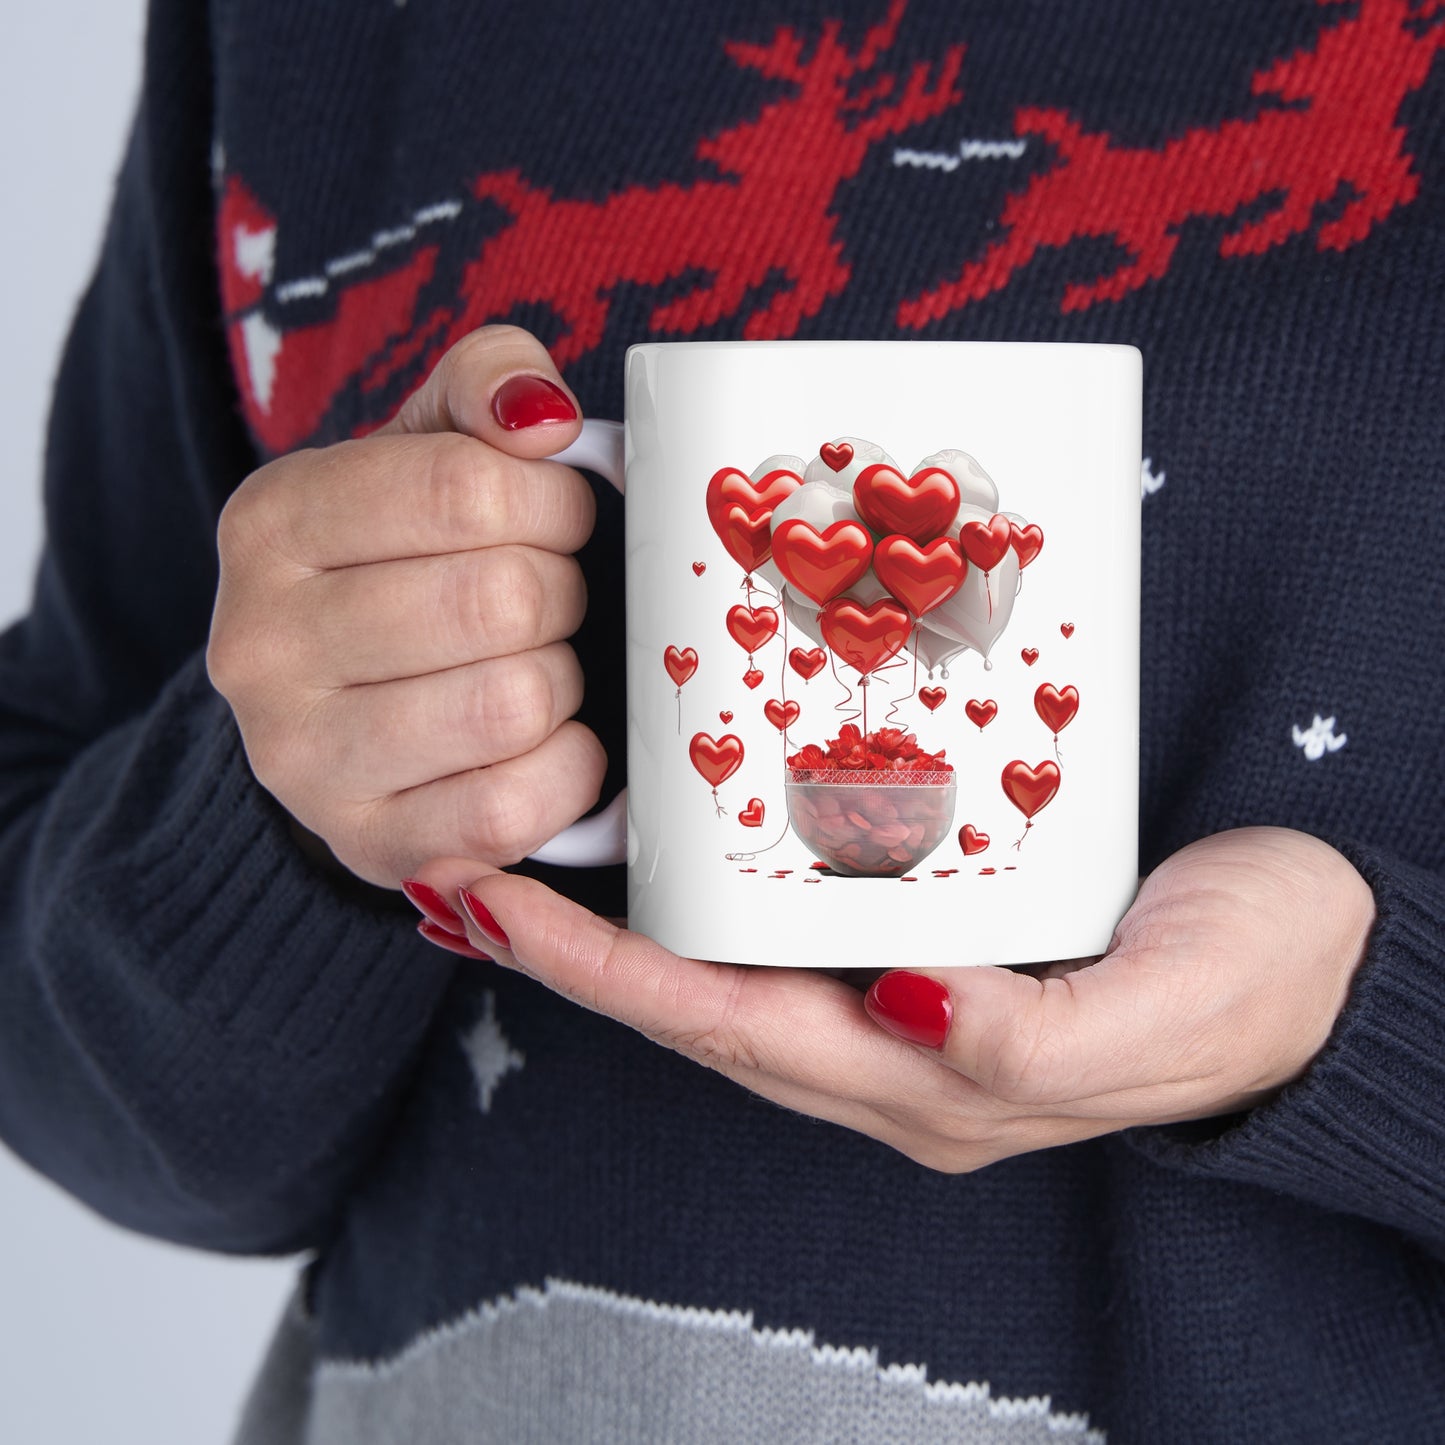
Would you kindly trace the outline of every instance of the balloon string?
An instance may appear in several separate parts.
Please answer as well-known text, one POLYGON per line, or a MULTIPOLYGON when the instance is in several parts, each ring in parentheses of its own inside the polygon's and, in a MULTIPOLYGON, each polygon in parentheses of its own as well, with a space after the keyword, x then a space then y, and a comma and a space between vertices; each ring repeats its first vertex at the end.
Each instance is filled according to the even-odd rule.
POLYGON ((715 805, 715 816, 720 817, 725 815, 726 811, 721 804, 716 787, 712 788, 712 795, 715 805))
POLYGON ((986 596, 988 603, 988 619, 991 623, 993 608, 991 586, 991 571, 985 570, 984 574, 985 578, 985 584, 986 596))
MULTIPOLYGON (((921 626, 920 621, 915 621, 910 640, 910 650, 913 656, 913 668, 912 691, 903 697, 892 700, 884 720, 885 724, 895 723, 897 710, 902 703, 912 699, 916 695, 918 686, 918 659, 916 643, 921 626)), ((883 671, 900 664, 891 662, 878 671, 883 671)))
POLYGON ((1053 737, 1056 759, 1060 764, 1062 761, 1061 753, 1059 747, 1059 738, 1056 732, 1053 737))
POLYGON ((869 680, 869 676, 865 674, 860 677, 860 688, 862 695, 862 725, 864 736, 868 735, 867 710, 867 691, 869 680))
POLYGON ((834 705, 834 711, 849 714, 842 719, 842 725, 853 721, 859 717, 859 712, 855 709, 850 711, 853 695, 852 690, 843 678, 839 675, 835 656, 829 648, 828 653, 829 664, 835 679, 843 689, 846 697, 842 701, 834 705))
POLYGON ((1028 831, 1032 826, 1031 820, 1026 819, 1024 832, 1014 844, 1015 850, 1021 850, 1021 846, 1028 831))
POLYGON ((677 729, 679 738, 681 734, 681 707, 680 703, 681 693, 680 685, 676 690, 675 696, 677 701, 677 712, 678 722, 677 729))
POLYGON ((729 852, 724 855, 726 861, 735 862, 747 862, 752 861, 762 854, 772 850, 781 844, 788 835, 790 824, 785 824, 782 831, 772 843, 756 850, 749 851, 729 852))

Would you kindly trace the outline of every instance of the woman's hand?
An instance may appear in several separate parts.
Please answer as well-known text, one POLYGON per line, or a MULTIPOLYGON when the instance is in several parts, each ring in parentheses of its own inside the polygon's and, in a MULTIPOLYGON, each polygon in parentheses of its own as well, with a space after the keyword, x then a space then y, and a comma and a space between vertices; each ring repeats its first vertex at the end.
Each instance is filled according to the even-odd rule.
POLYGON ((1282 828, 1252 828, 1207 837, 1168 859, 1145 882, 1104 956, 1029 969, 969 968, 884 973, 864 996, 846 982, 806 970, 733 967, 685 959, 583 910, 538 883, 453 859, 434 861, 422 873, 429 884, 464 907, 469 944, 584 1006, 609 1015, 782 1105, 867 1133, 932 1168, 960 1173, 1015 1155, 1132 1127, 1233 1113, 1262 1103, 1303 1072, 1330 1034, 1362 956, 1375 913, 1370 888, 1345 858, 1320 840, 1282 828))
POLYGON ((578 472, 544 459, 576 439, 580 414, 541 344, 526 332, 501 326, 477 331, 453 348, 387 427, 365 439, 283 457, 253 473, 229 500, 218 527, 221 575, 207 658, 211 679, 233 708, 254 774, 301 826, 324 841, 341 864, 365 880, 392 887, 441 850, 500 865, 518 861, 596 802, 606 762, 595 736, 571 719, 582 697, 582 670, 566 641, 583 618, 586 589, 573 553, 589 538, 595 517, 592 491, 578 472))

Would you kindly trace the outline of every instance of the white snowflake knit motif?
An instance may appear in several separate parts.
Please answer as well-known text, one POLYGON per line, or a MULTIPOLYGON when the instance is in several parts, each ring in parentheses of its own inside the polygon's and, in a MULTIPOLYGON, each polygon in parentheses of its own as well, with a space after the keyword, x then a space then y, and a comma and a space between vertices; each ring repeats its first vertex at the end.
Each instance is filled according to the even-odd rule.
POLYGON ((1322 720, 1319 714, 1315 714, 1311 726, 1303 730, 1297 725, 1292 728, 1293 743, 1302 750, 1306 759, 1310 761, 1320 760, 1327 752, 1334 753, 1345 745, 1348 739, 1346 734, 1334 734, 1336 720, 1334 716, 1322 720))
POLYGON ((524 1055, 512 1047, 496 1018, 494 993, 488 989, 483 996, 483 1012, 475 1024, 461 1039, 477 1085, 479 1105, 483 1113, 488 1113, 497 1087, 508 1073, 520 1070, 524 1064, 524 1055))

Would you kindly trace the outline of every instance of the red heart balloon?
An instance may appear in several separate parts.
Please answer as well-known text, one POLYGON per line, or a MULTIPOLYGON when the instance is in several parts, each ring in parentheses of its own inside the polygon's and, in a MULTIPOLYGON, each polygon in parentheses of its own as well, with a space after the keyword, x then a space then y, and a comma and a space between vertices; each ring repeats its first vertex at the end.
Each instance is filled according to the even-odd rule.
POLYGON ((1044 543, 1044 535, 1041 528, 1035 524, 1020 527, 1017 523, 1011 523, 1010 544, 1017 555, 1021 570, 1029 565, 1038 555, 1044 543))
POLYGON ((736 771, 743 761, 744 749, 742 741, 734 735, 726 734, 717 740, 702 731, 691 738, 689 753, 693 766, 711 787, 716 788, 736 771))
POLYGON ((701 561, 692 562, 692 569, 695 575, 700 577, 706 572, 706 563, 701 561))
POLYGON ((1036 662, 1039 656, 1039 652, 1037 648, 1025 648, 1021 650, 1020 656, 1026 665, 1032 667, 1036 662))
POLYGON ((1003 559, 1010 547, 1012 535, 1012 525, 1007 517, 995 513, 987 524, 977 520, 971 520, 964 523, 960 530, 960 544, 968 560, 982 571, 989 572, 1003 559))
POLYGON ((740 810, 737 816, 740 823, 747 827, 758 827, 762 825, 765 812, 764 801, 757 797, 750 799, 746 807, 740 810))
POLYGON ((725 724, 730 723, 733 719, 734 713, 730 710, 722 710, 719 714, 720 720, 725 724))
POLYGON ((1074 719, 1080 702, 1078 690, 1072 686, 1066 686, 1061 690, 1048 683, 1044 683, 1035 691, 1034 702, 1036 713, 1055 736, 1074 719))
POLYGON ((946 690, 941 687, 931 687, 925 686, 919 690, 918 697, 925 707, 931 712, 936 710, 946 699, 946 690))
POLYGON ((790 700, 785 703, 776 699, 769 699, 764 706, 764 714, 768 721, 781 732, 792 726, 797 720, 800 714, 800 705, 795 701, 790 700))
POLYGON ((1061 776, 1060 767, 1053 760, 1045 760, 1032 769, 1019 759, 1006 764, 1001 779, 1003 790, 1009 799, 1024 815, 1026 819, 1031 819, 1054 798, 1059 788, 1061 776))
POLYGON ((865 676, 898 653, 906 643, 912 624, 906 609, 892 598, 885 598, 866 609, 852 599, 838 598, 828 604, 820 614, 820 626, 828 646, 865 676))
POLYGON ((723 467, 714 473, 708 484, 705 500, 709 520, 730 556, 749 573, 766 560, 771 550, 770 521, 775 507, 802 484, 802 477, 784 468, 771 471, 755 482, 737 468, 723 467))
POLYGON ((687 682, 695 673, 698 665, 698 655, 694 648, 689 647, 680 651, 674 646, 669 645, 664 652, 664 663, 667 673, 678 688, 687 682))
POLYGON ((754 669, 750 669, 743 675, 742 680, 747 687, 751 690, 756 689, 764 679, 764 675, 760 670, 754 669))
POLYGON ((743 649, 751 654, 776 635, 779 621, 777 611, 768 607, 750 608, 740 604, 729 609, 726 621, 727 629, 732 637, 743 649))
POLYGON ((783 522, 772 535, 773 558, 785 578, 820 607, 848 589, 868 571, 874 544, 868 532, 860 523, 846 520, 833 523, 822 534, 801 518, 792 518, 783 522))
POLYGON ((958 835, 960 845, 965 856, 973 856, 987 849, 990 842, 990 836, 977 830, 972 824, 964 824, 958 835))
POLYGON ((840 472, 853 460, 854 450, 851 444, 846 442, 836 443, 828 442, 820 446, 820 457, 833 472, 840 472))
POLYGON ((789 665, 806 681, 817 675, 826 665, 826 652, 821 648, 805 649, 794 647, 789 654, 789 665))
POLYGON ((874 531, 885 534, 901 534, 921 543, 930 541, 945 532, 955 519, 962 498, 958 484, 950 473, 940 467, 929 467, 907 478, 889 464, 879 463, 864 468, 855 482, 854 497, 859 513, 874 531))
POLYGON ((942 604, 957 592, 964 582, 967 566, 958 542, 950 537, 940 537, 922 546, 906 535, 897 534, 886 537, 875 546, 873 568, 880 583, 917 618, 942 604))
POLYGON ((996 701, 991 699, 983 701, 970 699, 965 705, 965 713, 973 723, 981 729, 985 727, 996 716, 998 709, 996 701))
POLYGON ((1070 622, 1061 623, 1060 630, 1065 639, 1071 638, 1075 630, 1075 625, 1070 622))

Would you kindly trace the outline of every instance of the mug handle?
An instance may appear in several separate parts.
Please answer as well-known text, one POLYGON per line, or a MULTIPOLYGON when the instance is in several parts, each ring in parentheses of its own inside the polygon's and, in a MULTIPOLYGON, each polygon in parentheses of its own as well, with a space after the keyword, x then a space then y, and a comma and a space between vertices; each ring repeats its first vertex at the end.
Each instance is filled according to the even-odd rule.
MULTIPOLYGON (((600 812, 577 821, 529 856, 532 861, 570 867, 595 867, 625 862, 627 854, 627 796, 625 788, 600 812)), ((550 459, 600 474, 622 494, 624 490, 624 430, 621 422, 587 419, 577 440, 550 459)))

